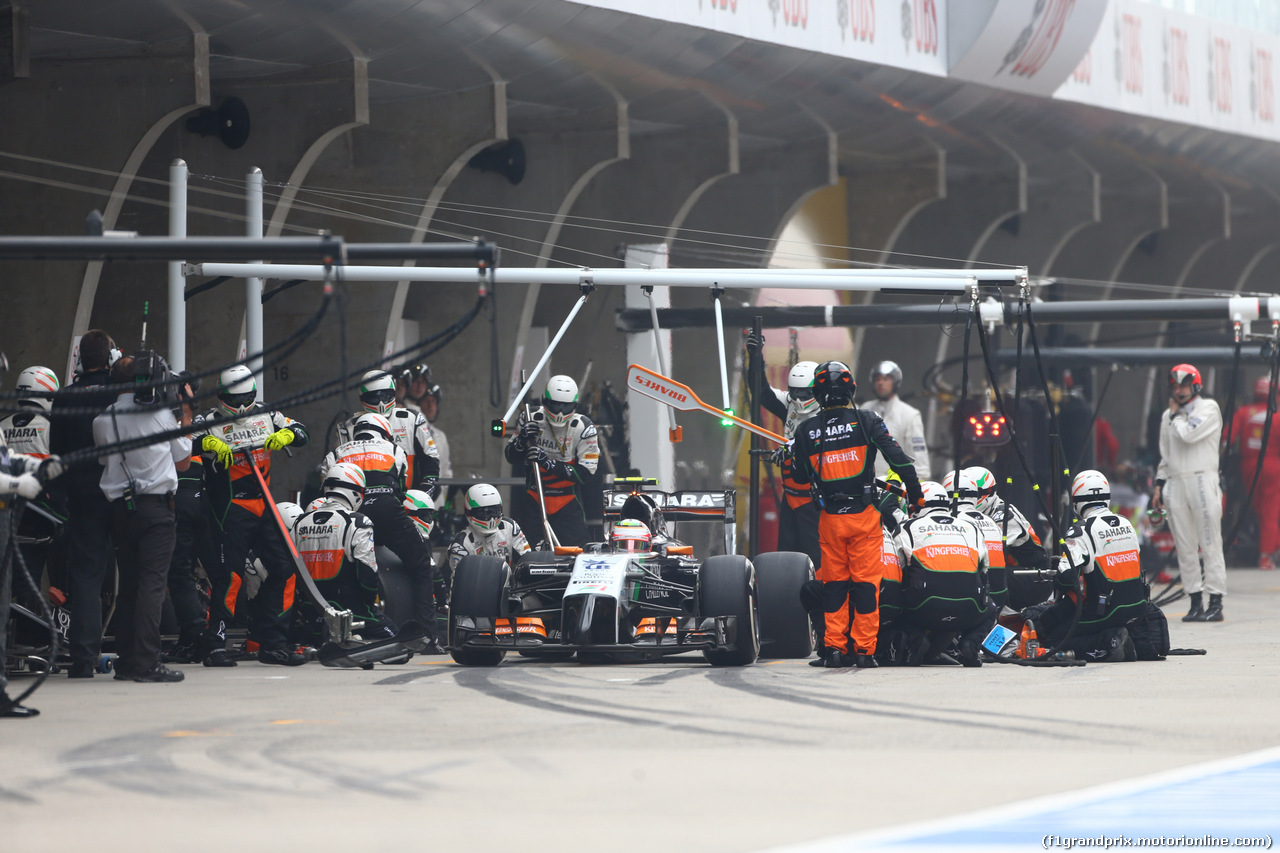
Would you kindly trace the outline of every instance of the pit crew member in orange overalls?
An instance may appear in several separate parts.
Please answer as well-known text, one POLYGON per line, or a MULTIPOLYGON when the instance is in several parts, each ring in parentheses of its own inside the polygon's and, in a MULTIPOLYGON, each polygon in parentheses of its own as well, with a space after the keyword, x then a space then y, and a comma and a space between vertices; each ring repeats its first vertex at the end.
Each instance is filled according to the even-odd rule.
POLYGON ((820 365, 815 373, 814 393, 823 411, 799 424, 791 444, 795 481, 809 485, 819 508, 819 535, 823 561, 816 578, 821 582, 821 608, 824 613, 824 653, 813 665, 832 667, 874 667, 879 620, 878 595, 882 574, 881 554, 883 542, 880 513, 877 509, 874 462, 878 453, 883 453, 904 482, 910 505, 917 505, 921 496, 920 485, 911 461, 898 445, 877 415, 852 407, 856 385, 848 366, 835 360, 820 365))
POLYGON ((221 372, 217 407, 202 414, 195 422, 210 422, 207 431, 193 434, 193 447, 198 447, 204 458, 205 496, 220 531, 221 563, 211 574, 211 613, 204 639, 204 666, 236 666, 225 647, 227 622, 233 617, 250 549, 269 573, 251 603, 251 634, 260 646, 258 661, 270 664, 301 665, 306 659, 287 648, 287 634, 292 618, 296 582, 294 562, 272 513, 267 510, 261 487, 243 453, 251 452, 269 487, 271 453, 289 446, 304 447, 310 438, 303 425, 278 412, 266 412, 257 399, 256 381, 250 368, 238 364, 221 372), (212 424, 216 417, 235 416, 233 421, 212 424))

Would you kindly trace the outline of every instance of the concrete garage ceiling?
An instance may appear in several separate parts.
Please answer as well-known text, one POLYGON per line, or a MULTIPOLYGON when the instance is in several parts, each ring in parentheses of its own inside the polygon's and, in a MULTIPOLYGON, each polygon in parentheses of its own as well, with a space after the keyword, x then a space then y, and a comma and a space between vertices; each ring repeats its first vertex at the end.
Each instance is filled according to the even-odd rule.
POLYGON ((1018 95, 947 79, 743 39, 735 36, 554 0, 279 0, 249 3, 220 0, 121 0, 88 4, 74 0, 37 0, 28 4, 32 61, 142 56, 199 31, 208 33, 214 93, 247 78, 260 78, 362 58, 368 61, 370 102, 382 103, 485 86, 495 79, 506 80, 511 116, 570 116, 607 107, 614 93, 628 102, 633 132, 695 126, 708 120, 707 99, 734 113, 745 147, 819 137, 823 132, 816 116, 840 133, 841 149, 857 153, 892 152, 927 135, 943 146, 993 133, 1053 152, 1080 141, 1106 138, 1156 157, 1166 156, 1245 177, 1277 161, 1277 147, 1272 143, 1056 101, 1018 95))

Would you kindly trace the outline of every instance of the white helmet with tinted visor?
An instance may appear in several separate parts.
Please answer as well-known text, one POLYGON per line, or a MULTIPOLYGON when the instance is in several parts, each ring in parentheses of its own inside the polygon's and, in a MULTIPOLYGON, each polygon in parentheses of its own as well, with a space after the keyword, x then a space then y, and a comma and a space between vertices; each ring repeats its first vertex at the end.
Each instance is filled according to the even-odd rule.
POLYGON ((544 391, 543 406, 549 421, 554 426, 561 427, 568 423, 577 408, 578 394, 578 386, 573 379, 565 375, 555 375, 550 378, 544 391))
POLYGON ((788 394, 789 402, 795 404, 799 414, 809 414, 818 410, 818 403, 814 397, 813 386, 815 373, 818 363, 810 361, 800 361, 790 369, 788 380, 788 394))
POLYGON ((56 375, 48 368, 41 366, 33 366, 27 368, 20 373, 15 388, 19 403, 33 405, 48 413, 51 408, 51 398, 45 395, 51 394, 60 390, 60 384, 56 375), (31 396, 22 396, 25 392, 31 396))
POLYGON ((497 533, 501 522, 503 509, 501 497, 497 489, 490 484, 480 483, 469 488, 466 494, 464 512, 473 534, 478 538, 486 538, 497 533))
POLYGON ((360 388, 360 397, 362 405, 366 411, 383 415, 388 415, 395 407, 396 386, 395 381, 390 375, 383 371, 375 370, 367 373, 363 376, 360 388))
POLYGON ((228 414, 243 414, 252 409, 255 403, 257 394, 256 381, 251 370, 246 365, 236 365, 221 371, 218 393, 220 407, 228 414))

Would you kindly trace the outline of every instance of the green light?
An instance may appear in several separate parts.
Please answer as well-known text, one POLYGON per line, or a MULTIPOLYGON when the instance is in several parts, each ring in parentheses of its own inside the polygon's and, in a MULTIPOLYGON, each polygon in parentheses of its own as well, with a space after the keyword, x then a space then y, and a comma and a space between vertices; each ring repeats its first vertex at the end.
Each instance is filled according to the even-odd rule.
POLYGON ((732 418, 735 414, 734 410, 727 408, 724 411, 729 417, 721 419, 721 425, 726 427, 734 425, 732 418))

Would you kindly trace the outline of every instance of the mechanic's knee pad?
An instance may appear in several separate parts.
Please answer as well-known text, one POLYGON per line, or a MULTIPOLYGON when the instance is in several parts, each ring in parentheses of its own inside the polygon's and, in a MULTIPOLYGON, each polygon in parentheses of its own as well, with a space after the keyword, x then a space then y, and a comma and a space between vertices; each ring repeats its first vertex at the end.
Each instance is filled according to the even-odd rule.
POLYGON ((850 597, 855 611, 860 614, 874 613, 877 609, 877 601, 878 585, 866 582, 856 582, 851 584, 850 597))
POLYGON ((800 604, 806 612, 812 613, 823 609, 823 582, 815 580, 810 580, 802 583, 799 593, 800 604))
POLYGON ((851 583, 847 581, 822 582, 821 599, 821 609, 827 613, 835 613, 845 607, 849 599, 851 583))

